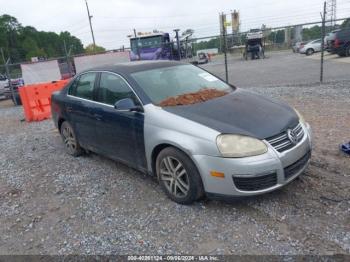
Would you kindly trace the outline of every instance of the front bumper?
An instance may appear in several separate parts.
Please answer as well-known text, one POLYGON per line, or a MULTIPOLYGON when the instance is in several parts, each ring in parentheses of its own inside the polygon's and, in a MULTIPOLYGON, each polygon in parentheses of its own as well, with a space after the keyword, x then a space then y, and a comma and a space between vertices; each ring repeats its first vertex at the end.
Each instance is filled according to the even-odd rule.
POLYGON ((301 141, 294 147, 281 153, 275 150, 272 146, 268 145, 268 152, 262 155, 252 157, 238 158, 226 158, 201 155, 194 155, 193 158, 200 172, 205 190, 207 194, 212 195, 239 196, 249 196, 261 194, 273 191, 287 184, 304 172, 310 161, 312 144, 311 129, 308 125, 303 125, 305 135, 301 141), (220 178, 211 176, 212 171, 220 172, 225 174, 225 178, 220 178), (246 181, 256 181, 251 185, 246 181))

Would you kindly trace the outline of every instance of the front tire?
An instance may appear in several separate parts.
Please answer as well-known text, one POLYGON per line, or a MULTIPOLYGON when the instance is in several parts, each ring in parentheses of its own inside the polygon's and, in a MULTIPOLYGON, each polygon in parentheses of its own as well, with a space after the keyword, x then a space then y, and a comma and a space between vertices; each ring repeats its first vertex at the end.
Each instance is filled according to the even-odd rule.
POLYGON ((161 187, 170 199, 177 203, 186 205, 192 203, 200 198, 204 195, 204 191, 200 175, 196 167, 190 158, 180 150, 172 147, 169 147, 162 150, 159 154, 156 160, 156 171, 161 187))
POLYGON ((314 52, 315 51, 311 48, 310 48, 306 50, 306 55, 309 56, 313 54, 314 52))
POLYGON ((60 131, 62 139, 65 145, 66 152, 71 155, 75 157, 79 156, 83 154, 83 150, 77 140, 76 137, 75 133, 71 125, 66 121, 64 121, 61 126, 60 131))

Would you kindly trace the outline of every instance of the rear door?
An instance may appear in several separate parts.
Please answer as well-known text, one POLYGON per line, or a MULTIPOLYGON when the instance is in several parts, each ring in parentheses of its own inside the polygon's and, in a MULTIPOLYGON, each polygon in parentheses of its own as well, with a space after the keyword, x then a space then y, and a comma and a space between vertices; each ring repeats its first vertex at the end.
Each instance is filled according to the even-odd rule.
POLYGON ((144 125, 144 114, 141 112, 118 111, 114 108, 114 104, 118 101, 125 98, 130 98, 134 100, 135 104, 141 105, 141 103, 126 81, 121 77, 113 73, 102 72, 100 76, 99 86, 96 93, 96 101, 102 105, 98 108, 94 108, 94 113, 99 116, 96 126, 96 140, 98 143, 100 149, 106 154, 112 158, 124 161, 133 166, 142 169, 146 167, 146 163, 144 143, 144 133, 143 129, 144 125))
POLYGON ((80 144, 84 147, 88 149, 92 149, 96 146, 95 133, 95 126, 96 118, 93 113, 93 108, 97 106, 95 102, 93 101, 94 97, 94 90, 98 77, 98 73, 94 72, 89 72, 83 74, 77 78, 68 91, 68 95, 69 99, 66 106, 67 114, 69 115, 71 124, 72 124, 78 140, 80 144))

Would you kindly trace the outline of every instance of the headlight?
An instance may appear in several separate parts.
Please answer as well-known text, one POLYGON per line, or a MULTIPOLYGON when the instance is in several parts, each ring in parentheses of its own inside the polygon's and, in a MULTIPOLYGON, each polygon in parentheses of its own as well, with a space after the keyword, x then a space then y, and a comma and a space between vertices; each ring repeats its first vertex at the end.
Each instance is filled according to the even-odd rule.
POLYGON ((267 152, 267 146, 261 141, 257 139, 251 137, 239 135, 224 134, 217 137, 217 145, 219 150, 223 157, 233 157, 231 158, 245 157, 259 155, 267 152))
POLYGON ((299 121, 304 124, 306 123, 304 118, 294 107, 294 110, 298 116, 299 117, 299 121))

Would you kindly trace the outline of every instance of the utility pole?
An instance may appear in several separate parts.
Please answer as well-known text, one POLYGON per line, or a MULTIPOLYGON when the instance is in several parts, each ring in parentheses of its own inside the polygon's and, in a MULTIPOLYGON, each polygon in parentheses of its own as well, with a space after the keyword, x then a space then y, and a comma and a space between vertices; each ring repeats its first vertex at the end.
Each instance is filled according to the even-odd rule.
POLYGON ((92 37, 93 41, 93 49, 94 51, 96 46, 94 34, 92 26, 92 21, 91 21, 93 16, 91 15, 90 14, 89 7, 87 1, 88 0, 85 0, 86 5, 87 9, 88 16, 90 27, 92 37))
POLYGON ((179 37, 178 31, 179 33, 180 29, 175 29, 174 31, 176 34, 177 47, 178 53, 178 60, 181 60, 181 51, 179 37))
POLYGON ((332 29, 330 30, 334 29, 334 27, 336 23, 335 20, 336 22, 337 1, 335 0, 327 0, 326 3, 327 7, 326 8, 327 16, 326 20, 328 20, 328 21, 327 25, 331 27, 332 29))
POLYGON ((321 14, 322 22, 322 29, 321 46, 321 63, 320 76, 320 80, 321 84, 323 82, 324 60, 324 45, 325 31, 326 13, 326 2, 324 2, 324 5, 323 14, 321 14))
POLYGON ((229 82, 228 79, 228 73, 227 56, 227 42, 226 37, 227 33, 226 30, 226 24, 225 26, 226 21, 225 16, 226 16, 223 12, 221 15, 222 26, 223 40, 224 43, 223 44, 224 59, 225 63, 225 79, 227 83, 229 82))

